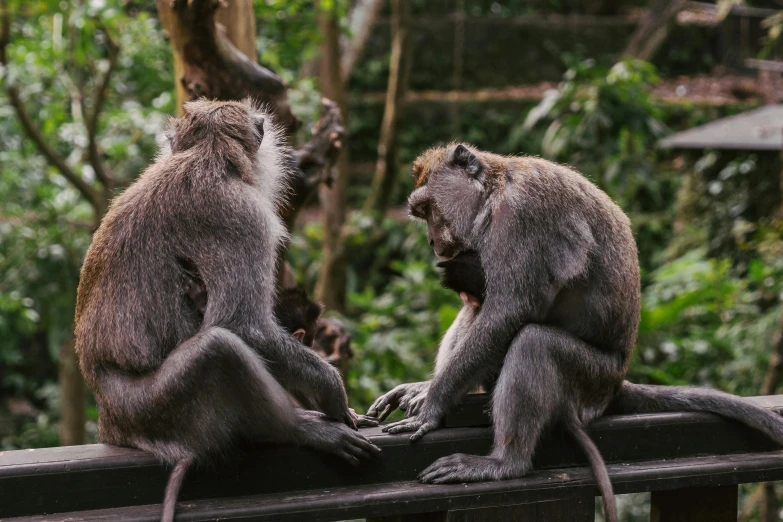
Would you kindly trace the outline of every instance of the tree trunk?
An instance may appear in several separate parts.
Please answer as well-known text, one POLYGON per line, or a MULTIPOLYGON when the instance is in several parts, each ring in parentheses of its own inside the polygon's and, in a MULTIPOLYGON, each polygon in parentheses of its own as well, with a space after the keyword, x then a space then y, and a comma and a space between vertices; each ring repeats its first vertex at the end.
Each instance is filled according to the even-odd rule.
POLYGON ((686 6, 688 0, 653 0, 623 53, 623 56, 649 61, 664 41, 671 27, 675 23, 677 14, 686 6))
MULTIPOLYGON (((319 193, 324 214, 324 236, 321 267, 314 295, 327 309, 344 310, 346 302, 347 267, 343 227, 346 220, 346 213, 349 163, 348 148, 344 144, 337 160, 337 172, 331 187, 321 187, 319 193)), ((341 73, 339 42, 340 31, 336 12, 334 8, 329 12, 323 12, 320 23, 324 41, 321 48, 320 90, 324 95, 336 101, 342 111, 344 122, 347 122, 348 115, 346 94, 341 73)))
MULTIPOLYGON (((226 7, 218 10, 215 15, 215 21, 223 26, 227 38, 235 47, 252 61, 257 61, 256 42, 256 26, 252 0, 232 0, 226 7)), ((176 11, 171 8, 171 0, 157 0, 157 6, 160 19, 172 42, 182 39, 181 27, 178 23, 176 11)), ((183 82, 185 67, 180 46, 172 45, 174 61, 174 72, 178 115, 182 110, 182 104, 190 98, 183 82)))
POLYGON ((378 155, 372 188, 364 209, 368 213, 373 213, 382 218, 394 193, 394 189, 399 171, 398 133, 400 114, 404 107, 404 99, 406 94, 411 64, 410 4, 409 0, 392 0, 392 46, 390 58, 390 70, 387 89, 385 109, 378 148, 378 155))
POLYGON ((70 338, 62 344, 59 354, 59 377, 61 400, 60 444, 65 446, 85 444, 85 406, 86 398, 84 381, 79 369, 78 362, 74 348, 75 344, 74 338, 70 338))
MULTIPOLYGON (((175 82, 180 113, 182 102, 202 96, 220 100, 238 100, 248 97, 264 102, 274 111, 277 123, 286 129, 290 137, 301 123, 292 113, 287 95, 287 87, 280 77, 256 63, 256 36, 252 0, 234 0, 228 3, 211 0, 157 0, 159 15, 171 41, 175 62, 175 82)), ((321 119, 313 126, 311 141, 294 151, 294 172, 290 179, 288 202, 277 210, 290 230, 299 210, 311 197, 321 183, 332 184, 330 172, 342 146, 344 130, 340 107, 329 100, 323 99, 321 119)), ((282 256, 277 265, 278 284, 286 285, 285 268, 282 256)))
POLYGON ((161 21, 169 36, 174 54, 178 109, 181 114, 181 103, 201 96, 221 100, 239 100, 249 95, 269 105, 275 110, 278 123, 292 134, 301 123, 292 114, 287 96, 287 88, 280 77, 256 63, 255 38, 255 23, 252 4, 252 0, 233 0, 225 5, 211 0, 157 0, 157 7, 161 21))

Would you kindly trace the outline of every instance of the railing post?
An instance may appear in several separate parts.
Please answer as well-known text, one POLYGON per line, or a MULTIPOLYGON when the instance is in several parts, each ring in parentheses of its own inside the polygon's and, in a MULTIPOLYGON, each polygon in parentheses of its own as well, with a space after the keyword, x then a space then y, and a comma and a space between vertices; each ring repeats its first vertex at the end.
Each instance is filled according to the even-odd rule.
POLYGON ((650 522, 736 522, 738 507, 738 488, 735 484, 726 486, 693 488, 663 491, 654 491, 651 495, 651 503, 650 522))

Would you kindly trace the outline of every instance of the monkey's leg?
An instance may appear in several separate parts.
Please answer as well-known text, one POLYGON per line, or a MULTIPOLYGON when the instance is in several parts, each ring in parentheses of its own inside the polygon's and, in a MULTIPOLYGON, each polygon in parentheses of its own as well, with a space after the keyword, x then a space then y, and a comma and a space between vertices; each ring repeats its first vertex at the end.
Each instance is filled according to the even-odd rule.
POLYGON ((613 356, 598 351, 572 335, 556 328, 531 323, 524 327, 513 341, 506 356, 493 393, 494 445, 489 456, 457 454, 439 459, 421 473, 418 478, 424 483, 445 483, 508 479, 523 476, 531 469, 533 453, 544 431, 574 407, 584 424, 601 414, 611 398, 612 383, 620 379, 619 364, 613 356), (587 401, 595 401, 600 404, 592 404, 587 401))
POLYGON ((298 420, 288 396, 268 371, 263 362, 240 338, 224 328, 213 327, 200 332, 174 349, 155 372, 140 377, 112 371, 104 377, 100 392, 106 399, 104 409, 107 416, 106 442, 112 442, 113 425, 125 425, 124 433, 133 433, 131 440, 120 441, 151 451, 170 464, 185 458, 200 458, 229 447, 240 438, 278 440, 290 439, 297 429, 298 420))
POLYGON ((145 377, 113 375, 102 389, 116 396, 121 392, 122 401, 111 405, 119 407, 108 413, 117 421, 121 418, 132 423, 136 437, 126 442, 154 453, 170 464, 185 458, 201 458, 231 446, 239 440, 282 442, 300 444, 335 453, 352 463, 375 452, 376 448, 361 435, 342 424, 328 421, 322 414, 295 409, 284 389, 267 369, 262 359, 237 336, 224 328, 214 327, 199 333, 173 350, 157 371, 145 377))

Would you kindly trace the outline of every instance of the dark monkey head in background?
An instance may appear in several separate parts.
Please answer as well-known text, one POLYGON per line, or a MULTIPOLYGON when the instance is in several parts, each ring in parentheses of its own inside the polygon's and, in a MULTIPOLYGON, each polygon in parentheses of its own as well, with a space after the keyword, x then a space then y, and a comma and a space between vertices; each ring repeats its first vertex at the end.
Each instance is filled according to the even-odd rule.
POLYGON ((145 449, 166 463, 175 465, 164 502, 164 520, 173 520, 176 494, 189 464, 223 458, 241 442, 262 440, 300 444, 337 454, 354 464, 378 450, 354 430, 355 422, 338 372, 281 328, 273 316, 276 253, 286 230, 276 212, 287 175, 288 153, 269 117, 248 102, 187 102, 182 117, 172 121, 158 159, 122 194, 115 199, 93 238, 82 269, 76 308, 76 348, 85 379, 94 390, 99 410, 99 438, 102 442, 145 449), (202 316, 189 293, 193 275, 203 281, 208 297, 202 316), (295 409, 288 394, 310 411, 295 409))
POLYGON ((323 309, 322 305, 310 300, 305 290, 298 288, 288 288, 280 291, 276 298, 274 313, 281 326, 306 346, 312 348, 314 343, 319 320, 323 309))
POLYGON ((637 251, 630 222, 621 209, 603 192, 573 169, 537 158, 498 156, 459 143, 426 151, 413 164, 416 189, 409 198, 410 214, 427 222, 429 241, 439 258, 458 261, 460 252, 473 251, 484 274, 486 290, 479 309, 468 301, 442 340, 432 381, 399 386, 376 401, 367 414, 386 414, 396 406, 416 405, 406 411, 408 418, 383 428, 390 433, 414 432, 413 441, 439 426, 446 414, 467 391, 491 377, 495 383, 492 404, 495 443, 489 456, 456 454, 438 460, 419 475, 422 482, 439 483, 505 479, 522 476, 530 470, 534 451, 543 432, 554 424, 563 424, 586 451, 604 499, 608 521, 617 521, 616 506, 606 466, 583 427, 606 411, 633 412, 685 410, 714 412, 744 422, 783 444, 783 418, 725 393, 696 388, 636 385, 623 381, 636 337, 640 314, 640 281, 637 251))

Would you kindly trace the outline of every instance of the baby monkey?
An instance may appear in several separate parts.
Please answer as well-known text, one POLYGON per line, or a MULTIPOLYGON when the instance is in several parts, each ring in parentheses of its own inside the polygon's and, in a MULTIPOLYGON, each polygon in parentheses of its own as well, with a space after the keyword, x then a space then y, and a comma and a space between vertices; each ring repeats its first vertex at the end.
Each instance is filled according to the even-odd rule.
POLYGON ((471 249, 460 253, 450 259, 439 262, 437 266, 442 269, 441 285, 454 291, 460 296, 464 304, 479 307, 484 300, 486 291, 486 286, 483 268, 476 252, 471 249))

